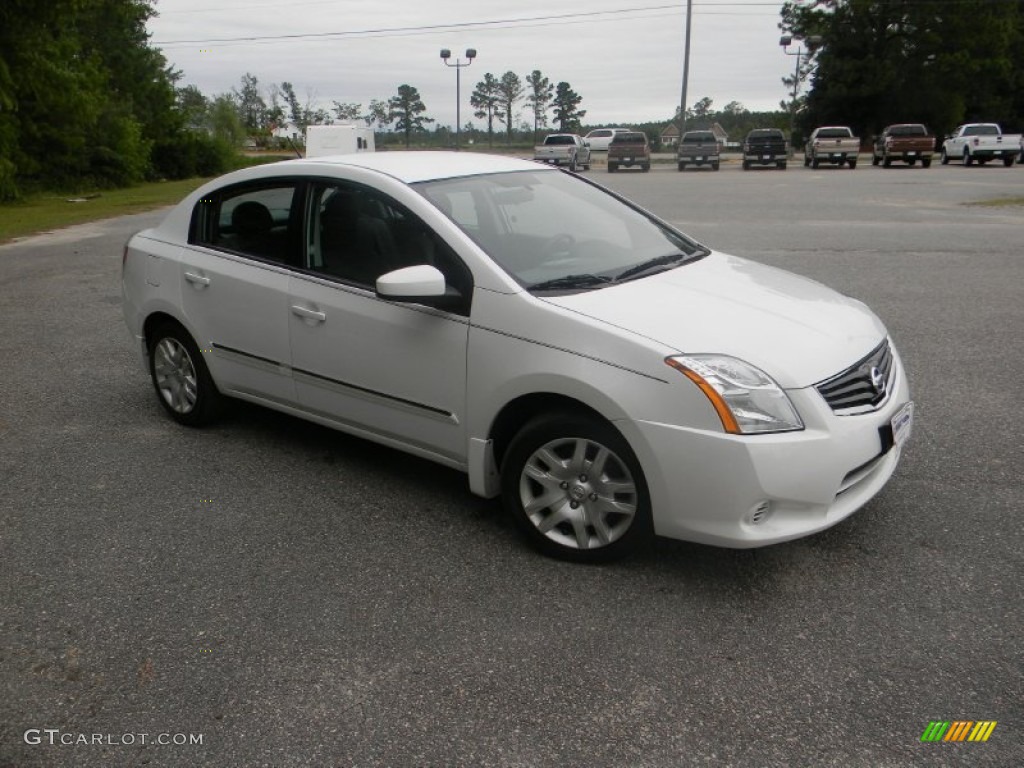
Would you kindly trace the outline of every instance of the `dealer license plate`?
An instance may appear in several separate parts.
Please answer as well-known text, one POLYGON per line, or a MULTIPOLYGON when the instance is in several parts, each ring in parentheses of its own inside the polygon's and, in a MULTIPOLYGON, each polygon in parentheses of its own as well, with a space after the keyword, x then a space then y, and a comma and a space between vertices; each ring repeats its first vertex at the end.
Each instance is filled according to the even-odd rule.
POLYGON ((701 161, 704 161, 704 156, 698 156, 694 159, 699 162, 701 161))
POLYGON ((911 151, 907 152, 907 154, 908 157, 912 157, 917 155, 917 152, 915 151, 911 151))
POLYGON ((629 163, 633 162, 633 158, 631 157, 625 157, 622 162, 629 163))
POLYGON ((762 160, 769 160, 773 157, 772 156, 767 154, 762 156, 762 160))
POLYGON ((893 442, 896 447, 902 446, 911 435, 913 418, 914 402, 907 402, 891 419, 890 423, 892 430, 893 438, 893 442))

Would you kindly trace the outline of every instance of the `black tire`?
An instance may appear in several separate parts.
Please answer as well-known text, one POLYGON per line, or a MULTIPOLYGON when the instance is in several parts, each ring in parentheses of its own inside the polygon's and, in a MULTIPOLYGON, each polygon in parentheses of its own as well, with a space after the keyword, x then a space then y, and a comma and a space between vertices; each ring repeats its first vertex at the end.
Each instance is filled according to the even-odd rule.
POLYGON ((965 147, 962 157, 963 165, 966 166, 971 166, 973 163, 973 159, 970 155, 969 150, 965 147))
POLYGON ((857 164, 857 159, 855 158, 853 159, 848 159, 847 163, 850 169, 853 170, 856 168, 857 164))
POLYGON ((786 170, 787 168, 787 164, 786 160, 781 162, 777 163, 777 168, 780 170, 786 170))
POLYGON ((216 388, 202 355, 193 339, 179 324, 169 322, 158 325, 148 337, 149 367, 152 382, 159 401, 169 415, 177 422, 187 426, 198 427, 215 421, 222 411, 224 398, 216 388))
POLYGON ((818 169, 820 164, 819 158, 815 157, 811 159, 811 167, 814 169, 818 169))
POLYGON ((943 165, 947 165, 949 162, 949 158, 947 154, 945 149, 943 148, 940 153, 940 163, 943 165))
POLYGON ((608 173, 612 173, 616 171, 618 166, 614 163, 608 163, 607 169, 608 168, 608 173))
POLYGON ((677 164, 678 168, 678 171, 681 172, 685 170, 686 164, 681 162, 677 164))
POLYGON ((649 172, 650 170, 650 164, 645 164, 641 166, 642 172, 649 172))
POLYGON ((512 440, 502 462, 501 479, 503 504, 531 545, 546 555, 577 562, 604 562, 622 557, 652 537, 650 502, 641 467, 628 443, 613 426, 594 417, 570 413, 540 415, 529 421, 512 440), (532 500, 536 507, 529 514, 524 507, 532 500))
POLYGON ((574 173, 577 172, 577 163, 576 156, 571 156, 569 163, 569 171, 574 173))
POLYGON ((810 157, 805 154, 803 163, 805 168, 806 167, 810 167, 811 163, 811 161, 810 157))
POLYGON ((890 168, 892 164, 892 161, 890 157, 885 157, 883 161, 882 162, 883 167, 886 168, 890 168))
POLYGON ((745 172, 746 171, 750 169, 750 162, 746 160, 744 160, 742 164, 742 168, 745 172))
POLYGON ((1012 155, 1003 158, 1003 163, 1005 167, 1011 167, 1014 163, 1015 157, 1012 155))
POLYGON ((931 167, 932 162, 931 158, 922 158, 921 163, 922 161, 922 167, 927 169, 931 167))
POLYGON ((872 156, 872 165, 874 166, 878 166, 880 162, 880 158, 876 155, 874 153, 872 156))
POLYGON ((720 162, 716 162, 712 164, 712 170, 717 172, 720 168, 720 162))

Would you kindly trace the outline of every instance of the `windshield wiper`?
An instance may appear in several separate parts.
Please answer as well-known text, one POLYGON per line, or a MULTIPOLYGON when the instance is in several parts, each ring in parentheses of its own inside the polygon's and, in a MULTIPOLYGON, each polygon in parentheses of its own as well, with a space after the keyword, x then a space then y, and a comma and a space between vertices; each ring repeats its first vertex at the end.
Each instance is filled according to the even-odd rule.
POLYGON ((625 270, 615 277, 616 282, 635 278, 654 271, 664 271, 684 260, 691 258, 692 254, 686 254, 681 252, 677 252, 653 258, 647 261, 638 264, 625 270))
POLYGON ((534 291, 538 290, 582 288, 590 286, 603 285, 614 281, 611 277, 588 273, 584 274, 568 275, 544 281, 528 286, 528 290, 534 291))

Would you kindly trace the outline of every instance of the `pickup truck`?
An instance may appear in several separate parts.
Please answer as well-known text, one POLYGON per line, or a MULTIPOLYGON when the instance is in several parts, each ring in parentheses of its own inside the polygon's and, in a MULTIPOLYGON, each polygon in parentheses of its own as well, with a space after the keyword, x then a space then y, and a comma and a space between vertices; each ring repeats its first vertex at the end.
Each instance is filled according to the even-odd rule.
POLYGON ((546 137, 542 145, 536 146, 534 152, 534 160, 551 164, 568 166, 570 171, 575 172, 580 167, 589 171, 591 162, 591 153, 589 144, 576 134, 553 134, 546 137))
POLYGON ((981 166, 992 159, 1001 159, 1005 167, 1011 167, 1021 149, 1021 134, 1003 134, 999 125, 992 123, 971 123, 959 126, 943 143, 940 154, 940 162, 945 165, 951 160, 961 160, 966 167, 977 161, 981 166))
POLYGON ((752 129, 747 135, 743 144, 743 157, 742 166, 743 170, 748 170, 754 165, 771 165, 784 170, 787 166, 787 145, 785 137, 781 129, 752 129))
POLYGON ((860 139, 854 136, 853 132, 849 127, 841 126, 823 126, 815 129, 811 134, 805 146, 804 165, 817 169, 823 161, 841 167, 846 163, 852 169, 856 168, 858 154, 860 149, 860 139))
POLYGON ((715 135, 712 131, 700 130, 685 132, 679 145, 677 156, 678 171, 683 171, 688 164, 697 167, 704 165, 709 165, 713 171, 718 171, 720 166, 720 146, 715 135))
POLYGON ((919 159, 925 169, 930 167, 935 146, 935 139, 923 124, 897 124, 886 127, 874 142, 872 156, 872 165, 889 168, 895 159, 913 167, 919 159))
POLYGON ((638 166, 645 172, 650 171, 651 158, 647 135, 639 131, 629 131, 616 134, 609 145, 607 161, 608 171, 613 173, 623 166, 627 167, 638 166))

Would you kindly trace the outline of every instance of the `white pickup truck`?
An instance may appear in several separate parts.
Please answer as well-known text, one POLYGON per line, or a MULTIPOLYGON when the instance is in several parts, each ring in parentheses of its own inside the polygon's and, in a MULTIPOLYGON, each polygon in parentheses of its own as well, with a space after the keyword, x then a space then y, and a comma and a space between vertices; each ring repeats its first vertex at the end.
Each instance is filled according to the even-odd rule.
POLYGON ((569 170, 575 172, 579 168, 589 171, 591 162, 591 151, 588 143, 578 135, 572 134, 553 134, 546 137, 543 144, 535 147, 533 160, 550 164, 567 166, 569 170))
POLYGON ((848 126, 823 126, 815 129, 810 136, 805 147, 804 165, 817 169, 821 163, 829 163, 841 167, 847 163, 852 170, 856 167, 860 146, 860 140, 848 126))
POLYGON ((992 159, 1001 160, 1006 167, 1012 166, 1021 150, 1022 138, 1020 134, 1004 134, 998 124, 990 123, 968 123, 960 126, 944 140, 939 158, 942 164, 946 164, 951 160, 961 160, 966 167, 977 161, 981 166, 992 159))

